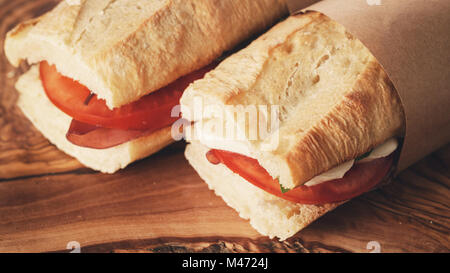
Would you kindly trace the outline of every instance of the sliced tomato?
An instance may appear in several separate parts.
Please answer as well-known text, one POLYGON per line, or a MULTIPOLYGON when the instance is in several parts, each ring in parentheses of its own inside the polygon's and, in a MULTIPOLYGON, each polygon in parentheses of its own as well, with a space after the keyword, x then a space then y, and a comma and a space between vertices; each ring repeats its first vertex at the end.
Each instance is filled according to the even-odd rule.
POLYGON ((143 97, 137 101, 127 105, 112 110, 107 107, 105 101, 97 98, 97 96, 91 96, 91 91, 80 83, 62 75, 57 71, 55 66, 51 65, 44 61, 40 63, 40 75, 43 86, 46 93, 51 102, 62 111, 76 120, 85 123, 101 127, 128 130, 146 130, 151 129, 156 130, 170 125, 178 119, 170 116, 171 111, 174 106, 178 105, 183 92, 187 87, 192 82, 203 77, 206 73, 214 68, 217 64, 212 64, 204 68, 190 74, 161 89, 143 97))
POLYGON ((247 181, 271 194, 290 201, 303 204, 323 204, 337 202, 347 200, 353 198, 373 189, 376 185, 380 183, 390 170, 393 160, 392 156, 376 159, 369 162, 356 164, 340 179, 331 180, 314 186, 300 186, 282 194, 278 180, 272 178, 268 172, 259 164, 257 160, 243 155, 221 150, 211 150, 207 158, 213 159, 213 165, 218 161, 227 166, 230 170, 239 175, 247 181))
POLYGON ((67 140, 76 145, 82 147, 90 148, 95 149, 104 149, 111 148, 135 139, 141 137, 151 134, 154 130, 124 130, 120 129, 108 128, 99 127, 74 120, 73 119, 70 127, 66 135, 67 140))

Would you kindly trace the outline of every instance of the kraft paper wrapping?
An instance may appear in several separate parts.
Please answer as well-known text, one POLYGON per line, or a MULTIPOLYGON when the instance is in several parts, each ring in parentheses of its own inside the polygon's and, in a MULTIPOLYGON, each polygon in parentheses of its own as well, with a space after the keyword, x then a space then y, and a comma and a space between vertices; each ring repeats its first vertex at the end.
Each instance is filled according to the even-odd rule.
MULTIPOLYGON (((311 10, 318 11, 328 16, 346 27, 348 31, 364 43, 384 68, 397 90, 402 102, 406 118, 406 132, 396 171, 399 172, 450 141, 450 0, 326 0, 315 3, 302 11, 311 10)), ((287 0, 291 7, 304 7, 305 0, 287 0)), ((292 9, 292 13, 299 9, 292 9)))

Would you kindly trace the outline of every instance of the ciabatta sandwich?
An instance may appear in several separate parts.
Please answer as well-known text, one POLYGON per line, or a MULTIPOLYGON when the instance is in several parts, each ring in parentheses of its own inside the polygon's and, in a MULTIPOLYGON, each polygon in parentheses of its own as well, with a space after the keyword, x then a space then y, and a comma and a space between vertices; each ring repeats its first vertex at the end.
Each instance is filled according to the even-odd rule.
POLYGON ((16 86, 20 94, 18 105, 35 126, 57 147, 89 167, 103 172, 112 173, 134 161, 154 153, 173 141, 170 128, 175 119, 170 116, 172 107, 178 104, 182 93, 189 83, 203 76, 209 65, 224 52, 231 49, 244 40, 270 26, 287 13, 286 4, 281 0, 229 0, 225 1, 209 0, 125 0, 118 1, 100 0, 87 0, 66 1, 60 3, 51 11, 39 17, 20 24, 8 33, 5 43, 5 52, 8 59, 15 67, 26 60, 32 68, 20 78, 16 86))
POLYGON ((394 159, 404 128, 404 115, 400 100, 393 85, 377 60, 361 42, 346 31, 344 27, 320 13, 309 12, 290 17, 275 26, 244 49, 228 58, 203 78, 190 85, 183 95, 181 101, 183 118, 195 124, 186 134, 189 143, 185 154, 190 163, 209 186, 255 228, 262 234, 283 240, 293 235, 322 215, 348 200, 376 187, 392 172, 394 159), (259 130, 263 127, 271 130, 259 130))

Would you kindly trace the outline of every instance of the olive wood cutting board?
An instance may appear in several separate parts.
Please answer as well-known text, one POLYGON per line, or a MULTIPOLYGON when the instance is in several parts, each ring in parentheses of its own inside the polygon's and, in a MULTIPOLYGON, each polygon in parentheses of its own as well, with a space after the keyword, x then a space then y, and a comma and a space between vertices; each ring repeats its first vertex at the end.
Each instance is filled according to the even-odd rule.
POLYGON ((51 0, 0 0, 0 225, 0 252, 69 252, 74 247, 80 246, 81 252, 373 252, 450 252, 450 201, 450 144, 442 148, 401 173, 390 185, 364 195, 349 202, 329 213, 293 237, 283 242, 259 235, 252 227, 210 190, 183 157, 184 143, 176 143, 153 156, 135 163, 114 175, 101 174, 88 169, 50 144, 32 125, 15 105, 17 94, 13 87, 19 75, 26 70, 25 66, 15 70, 6 60, 3 50, 5 33, 21 21, 37 16, 52 8, 59 1, 51 0))

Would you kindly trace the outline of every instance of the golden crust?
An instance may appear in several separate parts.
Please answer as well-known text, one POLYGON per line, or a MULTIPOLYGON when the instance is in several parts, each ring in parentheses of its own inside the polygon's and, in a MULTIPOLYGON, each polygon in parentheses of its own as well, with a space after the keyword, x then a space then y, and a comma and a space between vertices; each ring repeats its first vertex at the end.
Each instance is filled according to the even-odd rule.
MULTIPOLYGON (((197 81, 186 90, 181 100, 184 109, 183 116, 188 119, 194 119, 191 115, 194 98, 201 97, 205 104, 236 105, 278 105, 280 109, 279 122, 279 131, 272 132, 268 138, 248 142, 249 149, 263 167, 286 188, 292 188, 302 184, 320 173, 365 153, 372 148, 390 138, 401 134, 404 126, 404 116, 402 107, 396 91, 381 66, 365 46, 346 31, 344 27, 318 12, 310 12, 291 17, 277 25, 246 48, 225 60, 213 71, 206 75, 204 79, 197 81), (278 147, 269 151, 262 151, 261 146, 275 140, 279 141, 278 147)), ((248 124, 237 124, 245 130, 248 124)))
POLYGON ((12 65, 18 65, 20 61, 25 59, 32 63, 46 60, 56 65, 59 71, 65 75, 79 81, 106 101, 109 107, 117 107, 133 101, 172 82, 178 78, 204 66, 251 35, 263 30, 287 13, 286 4, 281 0, 231 0, 227 1, 207 0, 160 0, 156 1, 138 0, 86 0, 74 5, 63 1, 51 11, 37 19, 20 24, 8 34, 5 44, 5 52, 12 65))
POLYGON ((320 205, 306 205, 290 202, 270 194, 253 185, 245 180, 222 165, 214 165, 208 162, 206 158, 206 152, 210 149, 198 143, 194 143, 187 146, 185 154, 190 163, 212 190, 225 201, 228 205, 236 210, 242 218, 249 220, 251 225, 260 233, 271 238, 275 237, 284 240, 294 235, 301 230, 320 217, 344 202, 320 205))
POLYGON ((394 136, 402 136, 404 119, 402 107, 394 87, 381 67, 377 62, 371 62, 360 75, 351 92, 346 95, 343 100, 313 127, 309 131, 286 156, 286 162, 290 169, 294 181, 307 180, 341 163, 357 157, 361 155, 394 136))

